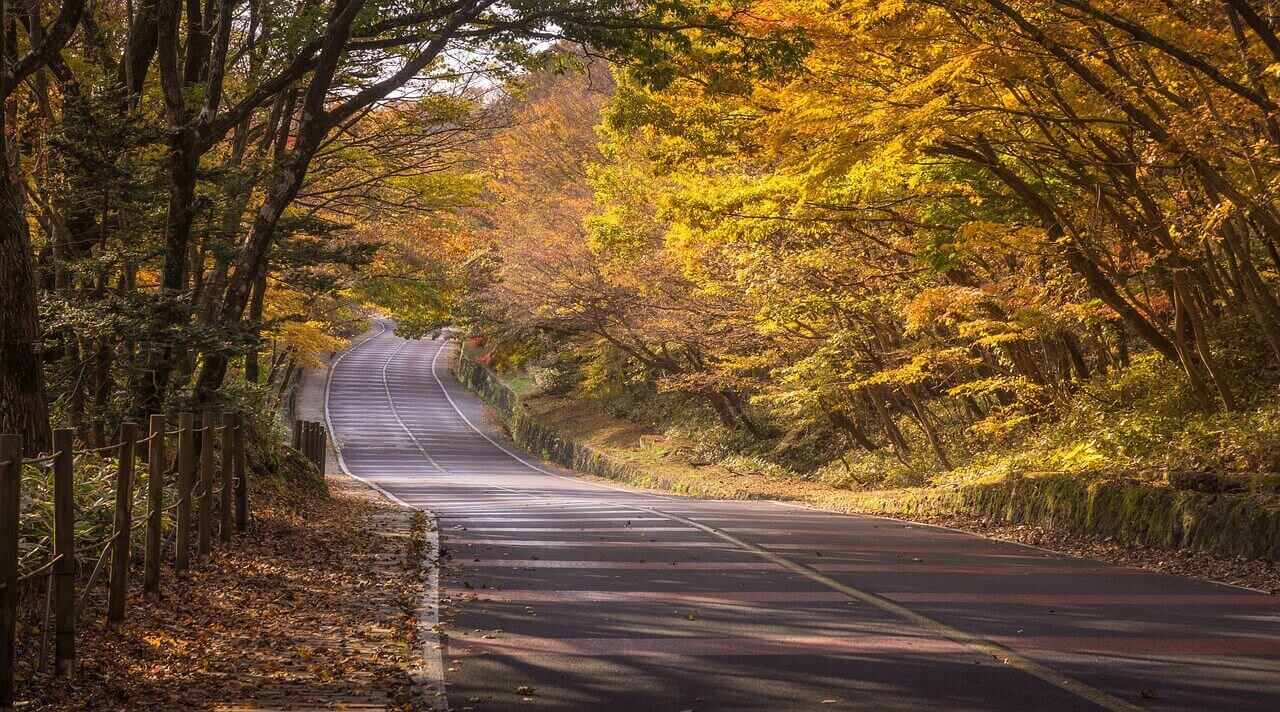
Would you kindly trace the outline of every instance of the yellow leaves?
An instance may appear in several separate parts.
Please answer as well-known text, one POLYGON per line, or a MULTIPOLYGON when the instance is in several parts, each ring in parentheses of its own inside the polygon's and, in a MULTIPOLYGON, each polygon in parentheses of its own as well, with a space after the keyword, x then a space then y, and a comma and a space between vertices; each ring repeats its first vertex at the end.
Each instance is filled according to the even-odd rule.
POLYGON ((299 367, 313 367, 321 365, 319 358, 320 354, 338 349, 345 345, 346 340, 331 335, 328 331, 328 324, 311 316, 314 305, 309 304, 307 294, 287 289, 274 288, 268 290, 264 303, 264 317, 268 324, 265 335, 275 340, 278 347, 293 352, 299 367))
POLYGON ((320 354, 336 350, 347 344, 346 340, 328 334, 325 330, 325 325, 317 321, 285 321, 274 328, 274 335, 280 345, 294 353, 299 366, 314 367, 323 365, 319 358, 320 354))
POLYGON ((1032 397, 1038 396, 1044 391, 1043 387, 1033 383, 1023 377, 1015 376, 992 376, 992 377, 970 380, 955 386, 948 391, 948 395, 955 397, 969 397, 986 396, 1000 391, 1032 397))
POLYGON ((1237 210, 1237 206, 1229 199, 1223 198, 1213 207, 1205 217, 1201 225, 1204 232, 1212 234, 1219 232, 1222 225, 1237 210))
POLYGON ((897 368, 885 369, 859 381, 855 386, 884 385, 909 386, 924 383, 927 379, 937 377, 948 377, 960 369, 976 365, 979 361, 971 356, 963 348, 943 348, 914 355, 909 361, 897 368))
POLYGON ((979 301, 987 297, 977 289, 950 285, 923 289, 908 302, 903 311, 907 333, 919 332, 937 324, 952 325, 961 320, 969 320, 979 301))
MULTIPOLYGON (((970 252, 979 253, 985 250, 998 249, 1007 249, 1011 245, 1025 246, 1043 243, 1044 233, 1041 227, 1018 224, 999 223, 986 220, 971 220, 960 225, 955 232, 955 240, 957 245, 970 252)), ((979 200, 975 205, 981 204, 979 200)))
POLYGON ((1106 460, 1106 456, 1099 448, 1095 441, 1090 440, 1062 448, 1053 454, 1058 464, 1060 469, 1068 471, 1078 471, 1087 470, 1106 460))

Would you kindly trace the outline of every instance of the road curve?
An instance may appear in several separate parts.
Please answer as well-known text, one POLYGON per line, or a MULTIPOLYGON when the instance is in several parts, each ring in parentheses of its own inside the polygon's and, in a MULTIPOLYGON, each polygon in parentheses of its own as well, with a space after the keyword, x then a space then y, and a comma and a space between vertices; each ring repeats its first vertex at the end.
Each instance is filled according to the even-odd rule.
POLYGON ((714 501, 674 497, 583 480, 513 449, 485 422, 482 405, 453 379, 449 368, 456 345, 444 340, 406 341, 381 323, 331 368, 327 415, 346 468, 404 502, 437 513, 446 557, 440 584, 444 634, 443 671, 450 710, 744 711, 749 710, 1280 710, 1280 597, 1074 558, 940 528, 875 518, 831 514, 766 502, 714 501))

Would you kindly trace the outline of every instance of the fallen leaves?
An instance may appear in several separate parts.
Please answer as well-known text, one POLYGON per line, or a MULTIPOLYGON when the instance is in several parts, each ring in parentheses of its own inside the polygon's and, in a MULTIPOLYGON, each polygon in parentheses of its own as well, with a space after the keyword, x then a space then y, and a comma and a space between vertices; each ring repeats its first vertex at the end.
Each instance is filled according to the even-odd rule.
MULTIPOLYGON (((108 632, 103 625, 101 591, 82 617, 75 685, 32 674, 29 663, 16 691, 24 709, 204 709, 224 705, 246 710, 285 704, 317 707, 340 706, 357 699, 394 709, 412 709, 418 702, 407 670, 418 667, 416 634, 422 589, 421 556, 414 555, 413 546, 421 546, 420 524, 410 536, 410 513, 350 491, 295 507, 273 501, 265 493, 257 498, 256 521, 230 552, 221 552, 179 581, 166 569, 161 600, 145 598, 135 588, 129 602, 128 619, 118 631, 108 632)), ((30 649, 22 651, 26 660, 35 658, 30 649)))

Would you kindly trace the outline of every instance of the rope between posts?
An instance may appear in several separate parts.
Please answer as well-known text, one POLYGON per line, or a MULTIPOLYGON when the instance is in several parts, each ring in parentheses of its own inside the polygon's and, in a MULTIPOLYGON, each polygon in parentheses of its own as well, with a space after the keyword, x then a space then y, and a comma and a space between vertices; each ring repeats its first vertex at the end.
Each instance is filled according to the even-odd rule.
POLYGON ((35 465, 52 462, 57 458, 64 454, 63 451, 58 451, 51 454, 25 459, 21 462, 25 465, 35 465))
POLYGON ((140 444, 149 442, 159 437, 161 438, 180 432, 176 430, 162 430, 150 434, 145 438, 140 439, 136 442, 140 444))
POLYGON ((122 446, 120 442, 115 444, 107 445, 96 448, 89 448, 72 451, 74 455, 85 455, 101 453, 117 449, 122 446))
MULTIPOLYGON (((71 452, 75 455, 84 455, 105 452, 119 447, 124 443, 113 443, 95 448, 88 448, 76 449, 71 452)), ((170 430, 166 429, 152 433, 144 438, 138 439, 134 442, 138 444, 150 442, 157 437, 165 437, 182 433, 182 428, 170 430)), ((37 464, 41 462, 51 461, 63 454, 62 450, 52 453, 22 460, 22 464, 37 464)), ((192 433, 204 432, 210 430, 233 430, 238 428, 234 425, 209 425, 190 429, 192 433)), ((14 464, 12 460, 0 461, 0 468, 14 464)))
POLYGON ((38 576, 52 569, 56 563, 62 559, 63 555, 59 553, 39 568, 20 577, 16 580, 20 584, 33 580, 38 576))
POLYGON ((110 546, 118 538, 119 534, 114 532, 112 535, 97 542, 79 547, 75 551, 76 554, 80 554, 89 551, 91 551, 101 546, 110 546))

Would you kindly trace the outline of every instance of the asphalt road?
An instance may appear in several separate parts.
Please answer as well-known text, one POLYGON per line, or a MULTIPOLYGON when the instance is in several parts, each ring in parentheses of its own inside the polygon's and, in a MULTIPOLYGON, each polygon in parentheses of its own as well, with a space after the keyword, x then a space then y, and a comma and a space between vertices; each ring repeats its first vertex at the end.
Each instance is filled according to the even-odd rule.
POLYGON ((444 636, 440 666, 448 709, 653 711, 838 710, 1280 710, 1280 597, 1060 555, 955 531, 885 519, 831 514, 774 503, 699 500, 633 490, 581 479, 515 450, 484 420, 482 404, 451 377, 449 341, 405 341, 379 326, 332 367, 328 417, 347 468, 410 505, 431 509, 438 516, 445 561, 439 582, 444 636))

